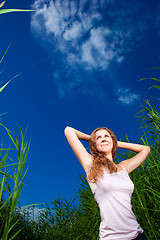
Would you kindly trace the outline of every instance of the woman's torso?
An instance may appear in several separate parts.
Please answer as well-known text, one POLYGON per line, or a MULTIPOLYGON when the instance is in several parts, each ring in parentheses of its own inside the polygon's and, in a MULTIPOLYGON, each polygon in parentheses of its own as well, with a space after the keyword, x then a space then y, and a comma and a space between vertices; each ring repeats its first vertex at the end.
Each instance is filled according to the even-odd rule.
POLYGON ((133 212, 132 213, 131 197, 134 189, 134 185, 123 165, 123 170, 116 172, 111 174, 108 170, 104 169, 104 173, 103 178, 101 178, 95 183, 89 183, 90 186, 94 195, 94 197, 100 209, 101 220, 100 229, 100 239, 120 239, 127 240, 134 239, 139 233, 143 231, 138 223, 136 218, 133 212))

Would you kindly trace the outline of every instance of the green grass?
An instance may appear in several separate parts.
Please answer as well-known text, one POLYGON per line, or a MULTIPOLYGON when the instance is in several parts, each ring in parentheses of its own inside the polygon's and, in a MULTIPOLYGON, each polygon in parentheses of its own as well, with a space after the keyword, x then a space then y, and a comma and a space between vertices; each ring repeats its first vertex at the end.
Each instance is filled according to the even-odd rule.
MULTIPOLYGON (((33 11, 35 10, 30 10, 16 9, 1 9, 0 12, 0 14, 4 14, 14 12, 26 12, 33 11)), ((0 9, 1 8, 4 6, 5 2, 4 0, 0 5, 0 9)))
MULTIPOLYGON (((17 231, 12 235, 12 232, 15 226, 18 222, 19 221, 17 218, 17 222, 13 222, 14 212, 17 206, 18 202, 24 183, 27 171, 25 168, 29 150, 29 146, 25 141, 22 130, 20 127, 21 140, 19 141, 17 136, 15 132, 13 137, 11 133, 4 125, 3 126, 0 122, 0 126, 4 128, 5 129, 14 148, 17 153, 17 160, 13 162, 15 163, 8 164, 9 156, 9 152, 12 151, 10 146, 7 150, 0 148, 0 155, 2 156, 0 164, 0 172, 1 176, 0 187, 0 212, 2 213, 4 209, 6 210, 7 208, 7 214, 5 217, 5 219, 1 225, 1 240, 11 240, 15 238, 19 233, 22 230, 20 229, 17 231), (3 197, 3 196, 5 196, 5 201, 3 197)), ((3 218, 3 216, 1 213, 0 217, 3 218)))

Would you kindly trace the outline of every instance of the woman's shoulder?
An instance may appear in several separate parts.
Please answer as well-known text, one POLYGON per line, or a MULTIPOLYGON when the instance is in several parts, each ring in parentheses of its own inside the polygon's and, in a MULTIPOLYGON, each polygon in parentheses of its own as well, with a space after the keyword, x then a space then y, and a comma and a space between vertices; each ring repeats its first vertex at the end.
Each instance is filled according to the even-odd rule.
POLYGON ((127 172, 127 164, 126 160, 123 161, 117 164, 118 170, 119 171, 121 171, 125 169, 127 172))

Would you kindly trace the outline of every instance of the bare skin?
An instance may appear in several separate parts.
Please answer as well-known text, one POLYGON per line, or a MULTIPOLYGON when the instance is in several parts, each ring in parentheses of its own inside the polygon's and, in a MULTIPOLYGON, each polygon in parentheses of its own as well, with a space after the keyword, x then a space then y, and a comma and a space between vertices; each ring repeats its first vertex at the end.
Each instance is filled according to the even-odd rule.
MULTIPOLYGON (((89 171, 93 158, 91 154, 89 154, 83 145, 80 140, 82 140, 89 141, 90 137, 90 135, 86 134, 75 129, 67 126, 65 129, 65 135, 72 149, 79 160, 86 173, 86 175, 89 171)), ((129 159, 122 161, 120 164, 124 166, 128 173, 132 172, 135 169, 141 165, 145 160, 149 154, 150 150, 150 147, 145 145, 137 144, 122 142, 118 141, 118 148, 120 148, 130 150, 137 153, 135 156, 129 159)), ((113 161, 112 156, 112 152, 113 144, 112 139, 109 133, 104 129, 100 129, 100 130, 96 132, 96 145, 97 149, 107 156, 107 158, 113 161)), ((117 164, 117 165, 118 170, 122 170, 119 164, 117 164)))

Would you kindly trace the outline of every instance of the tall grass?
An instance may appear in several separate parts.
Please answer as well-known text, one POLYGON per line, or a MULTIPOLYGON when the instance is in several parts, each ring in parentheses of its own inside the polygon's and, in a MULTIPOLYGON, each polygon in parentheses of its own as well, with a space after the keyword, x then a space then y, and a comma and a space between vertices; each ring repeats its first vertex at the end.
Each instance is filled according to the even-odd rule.
MULTIPOLYGON (((4 14, 14 12, 24 12, 33 11, 35 10, 30 10, 16 9, 2 9, 0 10, 0 14, 4 14)), ((6 1, 2 1, 4 2, 0 3, 0 8, 2 8, 4 5, 6 1)))
MULTIPOLYGON (((1 213, 0 218, 3 218, 2 214, 4 209, 6 210, 7 208, 7 213, 5 216, 5 220, 1 225, 0 229, 1 233, 1 240, 11 240, 15 238, 21 230, 21 228, 12 235, 12 231, 19 220, 17 218, 17 222, 13 222, 14 211, 15 211, 22 189, 27 171, 25 168, 29 150, 29 146, 25 141, 22 130, 20 127, 21 140, 19 141, 17 136, 15 132, 13 137, 11 133, 4 125, 3 126, 0 122, 0 126, 4 128, 6 131, 13 146, 17 153, 17 160, 13 162, 15 163, 9 164, 8 163, 9 157, 9 153, 11 150, 11 146, 6 149, 0 148, 0 153, 2 157, 1 159, 0 166, 1 181, 0 182, 0 211, 1 213), (3 197, 3 195, 5 197, 5 201, 3 197)), ((1 220, 2 223, 2 219, 1 220)))
MULTIPOLYGON (((144 104, 141 111, 137 115, 141 122, 144 134, 139 138, 143 144, 150 145, 151 149, 151 152, 147 160, 140 167, 140 168, 135 171, 131 176, 135 184, 135 193, 133 197, 133 204, 136 214, 140 220, 150 240, 151 238, 156 240, 160 239, 160 210, 159 206, 160 198, 160 190, 159 192, 160 186, 159 182, 160 170, 160 113, 155 104, 152 100, 152 104, 147 100, 146 102, 144 99, 144 104)), ((150 87, 151 88, 153 87, 160 90, 160 85, 155 85, 150 87)), ((159 83, 160 80, 156 78, 149 78, 159 83)))
MULTIPOLYGON (((20 127, 21 139, 20 143, 17 136, 15 132, 13 137, 11 133, 4 125, 0 123, 0 127, 4 129, 8 135, 10 140, 10 145, 13 144, 14 148, 17 152, 17 162, 15 162, 8 164, 9 156, 9 152, 13 151, 13 148, 11 151, 11 147, 6 148, 0 147, 0 240, 6 240, 10 239, 11 240, 15 238, 22 229, 18 229, 13 235, 12 233, 15 227, 19 220, 13 221, 14 212, 16 208, 22 189, 27 171, 25 170, 25 166, 28 155, 29 147, 24 139, 23 133, 20 127)), ((10 83, 10 81, 16 77, 16 76, 0 87, 0 92, 2 92, 6 86, 10 83)), ((5 53, 0 60, 0 64, 5 56, 8 50, 8 48, 5 53)), ((1 8, 4 3, 0 5, 1 8)))
MULTIPOLYGON (((14 227, 17 227, 20 218, 15 219, 15 212, 24 182, 27 171, 25 168, 29 150, 29 145, 25 142, 22 130, 20 127, 21 140, 20 138, 20 142, 15 132, 13 137, 11 133, 4 125, 3 126, 0 122, 0 126, 5 129, 8 135, 10 140, 17 152, 17 162, 11 163, 13 164, 8 164, 7 162, 9 158, 9 153, 11 150, 11 146, 6 149, 1 147, 0 150, 0 207, 0 240, 11 240, 17 237, 21 230, 20 227, 16 232, 14 227)), ((13 12, 24 12, 33 11, 35 10, 12 9, 0 9, 0 14, 3 14, 13 12)), ((19 75, 19 73, 0 88, 1 93, 7 85, 8 85, 10 81, 19 75)), ((8 48, 5 53, 0 60, 0 64, 5 56, 8 50, 8 48)), ((4 7, 5 1, 0 3, 0 8, 4 7)))

